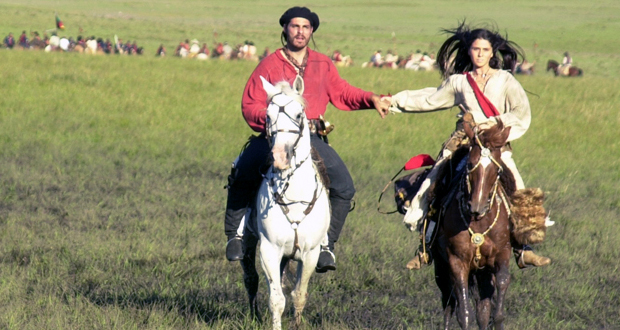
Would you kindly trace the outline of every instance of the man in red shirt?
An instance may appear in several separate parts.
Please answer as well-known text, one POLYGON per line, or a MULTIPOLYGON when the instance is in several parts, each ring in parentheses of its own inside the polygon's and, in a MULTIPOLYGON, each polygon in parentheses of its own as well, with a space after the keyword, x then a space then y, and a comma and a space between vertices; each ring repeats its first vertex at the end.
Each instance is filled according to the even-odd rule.
MULTIPOLYGON (((267 95, 262 86, 261 76, 273 84, 283 80, 292 83, 297 75, 303 78, 305 87, 303 96, 307 102, 305 112, 308 119, 315 122, 325 113, 327 104, 331 103, 337 108, 347 111, 363 109, 376 109, 383 119, 386 115, 389 104, 378 95, 353 86, 340 77, 336 68, 328 56, 311 50, 307 45, 320 25, 318 16, 305 7, 291 7, 281 17, 279 22, 282 27, 281 41, 284 47, 264 58, 251 75, 246 85, 242 100, 242 113, 250 128, 262 134, 257 138, 251 139, 243 152, 235 162, 229 179, 227 208, 225 218, 225 232, 229 239, 227 244, 226 255, 229 261, 241 260, 243 256, 242 240, 243 230, 239 225, 262 180, 260 169, 265 163, 270 151, 264 132, 266 119, 267 95)), ((346 166, 333 148, 317 133, 313 133, 310 142, 324 160, 330 180, 330 201, 332 214, 328 234, 329 246, 323 246, 316 269, 318 273, 336 269, 335 257, 333 253, 334 245, 338 239, 351 205, 351 201, 355 193, 353 182, 346 166)))

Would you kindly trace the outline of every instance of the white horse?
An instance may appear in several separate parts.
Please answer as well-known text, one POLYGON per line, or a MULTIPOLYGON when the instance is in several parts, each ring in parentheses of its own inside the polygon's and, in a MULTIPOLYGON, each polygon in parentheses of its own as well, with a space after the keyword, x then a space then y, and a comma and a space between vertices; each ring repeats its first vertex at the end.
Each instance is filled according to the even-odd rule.
POLYGON ((269 288, 269 306, 272 316, 273 329, 281 329, 281 319, 285 306, 286 299, 282 288, 282 274, 289 260, 293 259, 298 262, 295 287, 291 293, 295 312, 295 327, 300 327, 302 311, 306 303, 308 283, 318 261, 321 245, 327 245, 327 235, 330 219, 330 208, 327 189, 316 162, 312 159, 309 124, 304 112, 305 102, 301 96, 303 92, 303 80, 298 76, 295 80, 293 89, 287 82, 280 82, 274 86, 262 77, 263 86, 270 100, 267 109, 267 136, 270 140, 273 164, 265 175, 256 198, 255 213, 257 235, 245 234, 244 239, 245 250, 242 264, 244 271, 244 280, 249 297, 250 307, 253 316, 260 318, 256 304, 256 295, 258 287, 258 275, 255 268, 257 236, 260 241, 259 255, 269 288))

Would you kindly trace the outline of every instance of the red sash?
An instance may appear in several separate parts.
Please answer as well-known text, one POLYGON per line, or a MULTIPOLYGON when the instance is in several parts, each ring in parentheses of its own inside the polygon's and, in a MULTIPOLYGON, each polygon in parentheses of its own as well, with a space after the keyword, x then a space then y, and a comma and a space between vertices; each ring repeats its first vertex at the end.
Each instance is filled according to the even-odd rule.
POLYGON ((467 80, 472 88, 479 104, 483 111, 483 112, 487 118, 498 116, 500 115, 499 111, 495 107, 482 92, 479 88, 477 84, 472 77, 470 73, 466 73, 467 80))

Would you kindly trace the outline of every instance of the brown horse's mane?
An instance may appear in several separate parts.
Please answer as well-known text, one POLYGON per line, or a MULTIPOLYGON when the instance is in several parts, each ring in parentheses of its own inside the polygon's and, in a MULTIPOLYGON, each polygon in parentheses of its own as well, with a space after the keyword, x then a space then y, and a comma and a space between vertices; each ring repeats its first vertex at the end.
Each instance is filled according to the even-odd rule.
POLYGON ((487 148, 493 149, 503 147, 506 143, 506 137, 501 134, 503 132, 504 128, 503 122, 499 119, 497 124, 487 129, 481 131, 478 136, 482 145, 487 148))
MULTIPOLYGON (((503 148, 506 144, 506 136, 501 135, 504 129, 503 121, 498 120, 498 124, 481 132, 479 136, 482 145, 488 148, 492 149, 503 148)), ((503 170, 500 176, 500 181, 508 197, 512 196, 516 190, 516 183, 513 174, 503 161, 500 159, 496 159, 501 166, 503 170)))

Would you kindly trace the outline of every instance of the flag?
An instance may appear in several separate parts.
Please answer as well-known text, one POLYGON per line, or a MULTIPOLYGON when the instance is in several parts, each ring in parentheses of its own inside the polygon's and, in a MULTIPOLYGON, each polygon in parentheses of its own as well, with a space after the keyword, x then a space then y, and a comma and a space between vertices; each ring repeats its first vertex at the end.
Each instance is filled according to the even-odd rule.
POLYGON ((65 28, 64 24, 63 23, 57 14, 55 18, 56 20, 56 25, 57 29, 64 30, 65 28))

